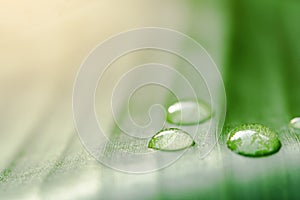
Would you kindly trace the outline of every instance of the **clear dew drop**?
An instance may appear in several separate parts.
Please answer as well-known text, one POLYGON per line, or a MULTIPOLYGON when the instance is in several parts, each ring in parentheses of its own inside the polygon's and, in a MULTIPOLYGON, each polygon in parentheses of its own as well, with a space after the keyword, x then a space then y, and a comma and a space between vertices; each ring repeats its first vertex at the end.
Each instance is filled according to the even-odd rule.
POLYGON ((278 152, 281 146, 281 143, 276 133, 267 127, 263 125, 257 124, 246 124, 235 128, 231 131, 228 138, 227 143, 228 148, 237 153, 245 156, 256 157, 264 156, 272 154, 278 152))
POLYGON ((192 125, 196 124, 201 123, 211 118, 211 110, 210 106, 203 102, 199 100, 197 101, 187 100, 185 101, 180 101, 173 104, 168 107, 167 114, 167 121, 170 123, 178 125, 192 125))
POLYGON ((295 117, 297 118, 294 118, 291 120, 289 126, 290 124, 290 127, 295 129, 300 130, 300 117, 295 117))
POLYGON ((169 128, 171 129, 166 129, 162 130, 154 135, 151 139, 148 144, 148 148, 150 148, 163 151, 174 151, 181 150, 185 149, 194 145, 195 143, 191 136, 186 132, 182 130, 175 128, 169 128))

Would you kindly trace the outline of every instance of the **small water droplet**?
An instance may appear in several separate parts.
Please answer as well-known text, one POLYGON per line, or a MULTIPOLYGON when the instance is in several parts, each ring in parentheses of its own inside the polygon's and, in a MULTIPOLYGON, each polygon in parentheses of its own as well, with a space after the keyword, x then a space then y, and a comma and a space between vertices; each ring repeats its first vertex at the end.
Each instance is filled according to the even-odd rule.
POLYGON ((228 148, 237 153, 246 156, 256 157, 268 155, 272 154, 276 152, 280 149, 281 145, 280 141, 277 134, 273 131, 263 125, 257 124, 246 124, 235 128, 231 131, 228 138, 227 143, 228 148))
POLYGON ((294 118, 291 120, 289 125, 291 126, 289 127, 293 127, 292 128, 300 130, 300 117, 295 117, 297 118, 294 118))
POLYGON ((165 151, 171 151, 182 150, 194 145, 195 143, 191 136, 186 132, 182 130, 175 128, 169 128, 171 129, 166 129, 162 130, 154 135, 151 139, 148 144, 148 147, 153 149, 165 151))
POLYGON ((211 117, 211 111, 210 106, 209 106, 205 103, 199 100, 197 101, 187 100, 185 101, 180 101, 173 104, 168 107, 167 114, 167 121, 173 124, 182 125, 192 125, 196 124, 201 123, 207 120, 211 117))

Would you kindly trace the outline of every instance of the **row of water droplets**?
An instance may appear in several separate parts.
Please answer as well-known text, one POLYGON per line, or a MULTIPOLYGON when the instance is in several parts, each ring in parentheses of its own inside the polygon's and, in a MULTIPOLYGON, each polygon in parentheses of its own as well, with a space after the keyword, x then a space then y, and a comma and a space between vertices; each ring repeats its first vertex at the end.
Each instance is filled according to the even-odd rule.
MULTIPOLYGON (((227 141, 227 147, 231 150, 241 155, 252 157, 257 157, 269 155, 278 152, 281 147, 281 143, 276 132, 266 126, 259 124, 243 124, 231 130, 229 133, 227 141)), ((172 124, 186 126, 203 123, 212 117, 212 112, 209 105, 199 100, 197 101, 183 101, 177 102, 169 106, 167 112, 167 121, 172 124)), ((159 131, 151 138, 148 144, 148 148, 164 151, 175 151, 182 150, 195 145, 195 142, 190 135, 186 131, 176 128, 170 128, 159 131)), ((300 118, 298 117, 290 121, 289 127, 296 131, 300 131, 300 118)))

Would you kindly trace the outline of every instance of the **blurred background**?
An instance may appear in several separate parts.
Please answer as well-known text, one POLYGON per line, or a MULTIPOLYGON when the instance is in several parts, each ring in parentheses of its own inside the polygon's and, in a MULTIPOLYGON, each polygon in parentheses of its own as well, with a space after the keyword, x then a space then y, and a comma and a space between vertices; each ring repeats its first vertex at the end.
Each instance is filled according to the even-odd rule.
POLYGON ((125 2, 114 0, 53 0, 37 1, 5 0, 0 2, 0 169, 0 199, 159 199, 220 198, 226 199, 259 197, 264 198, 296 198, 300 179, 299 170, 300 162, 299 158, 300 148, 298 135, 286 127, 292 117, 300 116, 300 25, 300 2, 291 0, 287 1, 189 0, 183 1, 175 0, 129 0, 125 2), (142 175, 124 174, 100 165, 85 152, 77 137, 74 127, 72 112, 72 91, 77 72, 83 60, 94 47, 105 39, 122 31, 147 26, 153 26, 173 29, 189 35, 201 44, 209 53, 221 71, 225 83, 228 104, 226 125, 223 134, 225 138, 230 127, 243 123, 261 123, 277 130, 283 144, 281 151, 275 155, 269 157, 256 159, 245 158, 228 151, 223 139, 209 156, 201 161, 191 155, 186 155, 172 166, 154 173, 142 175))

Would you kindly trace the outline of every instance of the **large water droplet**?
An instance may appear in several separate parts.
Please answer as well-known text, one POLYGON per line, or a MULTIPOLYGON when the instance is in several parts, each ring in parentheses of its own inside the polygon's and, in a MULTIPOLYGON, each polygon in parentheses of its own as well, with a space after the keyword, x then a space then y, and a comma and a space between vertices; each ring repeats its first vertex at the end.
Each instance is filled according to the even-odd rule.
POLYGON ((293 127, 292 128, 300 130, 300 117, 295 117, 297 118, 294 118, 291 120, 289 125, 291 126, 289 127, 293 127))
POLYGON ((157 134, 152 137, 148 144, 148 147, 153 149, 165 151, 171 151, 182 150, 194 145, 195 143, 191 136, 186 132, 182 130, 174 128, 169 128, 171 129, 165 129, 157 133, 157 134))
POLYGON ((258 157, 272 154, 276 152, 280 149, 281 145, 280 141, 276 133, 263 125, 257 124, 248 124, 237 127, 230 132, 229 137, 227 143, 228 148, 237 153, 246 156, 258 157))
POLYGON ((197 124, 203 122, 207 120, 211 117, 211 110, 209 106, 205 103, 199 100, 200 101, 192 101, 187 100, 185 101, 180 101, 175 103, 170 106, 169 107, 167 111, 167 121, 173 124, 182 125, 190 125, 197 124))

